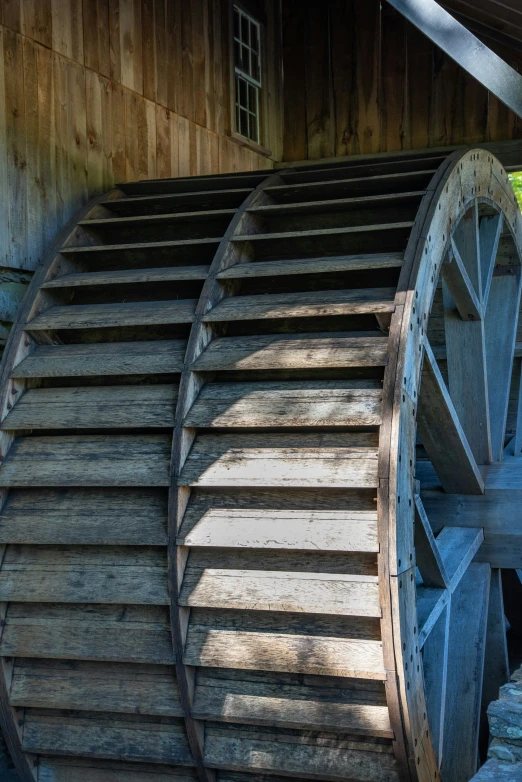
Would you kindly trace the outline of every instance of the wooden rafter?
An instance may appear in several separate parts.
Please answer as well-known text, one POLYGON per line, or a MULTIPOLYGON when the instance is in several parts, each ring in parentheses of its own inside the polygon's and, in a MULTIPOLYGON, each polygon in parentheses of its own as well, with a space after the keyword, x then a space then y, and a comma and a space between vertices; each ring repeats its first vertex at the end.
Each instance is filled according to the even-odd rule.
POLYGON ((518 73, 487 47, 472 33, 434 0, 388 0, 388 2, 477 80, 520 117, 522 117, 522 76, 518 73))

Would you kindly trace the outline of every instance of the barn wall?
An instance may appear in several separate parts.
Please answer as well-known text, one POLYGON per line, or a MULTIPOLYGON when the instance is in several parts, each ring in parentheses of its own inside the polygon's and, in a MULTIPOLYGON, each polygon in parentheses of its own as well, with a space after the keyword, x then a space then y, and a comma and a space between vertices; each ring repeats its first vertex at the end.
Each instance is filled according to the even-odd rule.
POLYGON ((282 114, 276 101, 281 100, 277 2, 267 1, 267 38, 270 43, 268 85, 270 157, 236 143, 230 136, 230 73, 228 51, 228 0, 11 0, 0 1, 0 236, 0 341, 5 341, 6 331, 13 318, 26 283, 55 234, 87 199, 112 187, 116 182, 148 178, 193 175, 271 167, 282 154, 282 114))
MULTIPOLYGON (((505 140, 522 138, 522 122, 474 79, 439 50, 388 4, 377 0, 326 0, 320 3, 303 0, 285 0, 283 8, 284 71, 285 75, 285 116, 284 159, 288 161, 505 140)), ((488 40, 487 44, 518 70, 522 70, 522 55, 488 40)))

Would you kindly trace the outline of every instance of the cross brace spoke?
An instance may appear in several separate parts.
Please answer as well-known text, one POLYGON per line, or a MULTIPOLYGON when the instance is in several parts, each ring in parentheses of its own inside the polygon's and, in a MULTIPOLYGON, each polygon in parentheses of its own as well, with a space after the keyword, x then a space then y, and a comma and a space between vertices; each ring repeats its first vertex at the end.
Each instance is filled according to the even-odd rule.
POLYGON ((460 315, 463 320, 481 320, 483 316, 482 306, 478 298, 466 269, 459 251, 453 239, 451 240, 451 248, 442 267, 442 275, 445 282, 458 310, 460 315))

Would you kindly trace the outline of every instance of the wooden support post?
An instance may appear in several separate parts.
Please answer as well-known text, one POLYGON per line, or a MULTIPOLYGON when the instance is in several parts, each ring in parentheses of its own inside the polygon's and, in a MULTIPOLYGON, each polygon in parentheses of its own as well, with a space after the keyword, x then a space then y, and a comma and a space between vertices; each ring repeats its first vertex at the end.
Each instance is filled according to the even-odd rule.
POLYGON ((506 624, 505 620, 501 573, 500 569, 496 568, 492 572, 487 624, 487 630, 481 712, 481 755, 485 758, 487 752, 488 734, 488 725, 486 711, 490 703, 499 698, 500 687, 509 682, 509 664, 506 634, 506 624))
POLYGON ((434 746, 440 768, 443 756, 443 744, 447 677, 450 604, 446 605, 434 626, 424 646, 423 656, 424 666, 424 674, 429 722, 434 746))
POLYGON ((518 397, 517 414, 515 436, 513 442, 513 456, 522 456, 522 360, 520 361, 519 378, 519 386, 518 397))
POLYGON ((482 282, 482 291, 483 305, 486 309, 498 247, 503 226, 503 218, 500 214, 489 217, 484 217, 480 218, 479 227, 479 236, 482 282))
POLYGON ((482 320, 482 307, 474 289, 455 242, 452 239, 451 250, 442 266, 442 274, 450 293, 463 320, 482 320))

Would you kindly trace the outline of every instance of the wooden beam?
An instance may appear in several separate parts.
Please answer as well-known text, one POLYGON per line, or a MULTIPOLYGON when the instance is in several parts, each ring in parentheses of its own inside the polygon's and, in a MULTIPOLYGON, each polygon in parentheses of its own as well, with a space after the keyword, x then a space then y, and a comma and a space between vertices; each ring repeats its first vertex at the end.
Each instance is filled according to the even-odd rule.
POLYGON ((422 382, 417 415, 419 435, 444 489, 447 493, 484 494, 484 483, 468 441, 429 344, 426 339, 424 361, 422 373, 422 382))
POLYGON ((424 586, 446 589, 448 583, 445 568, 436 543, 429 520, 426 514, 419 494, 415 494, 415 507, 416 511, 415 524, 415 536, 416 564, 421 574, 424 586))
POLYGON ((447 54, 491 92, 518 116, 522 118, 522 76, 518 73, 487 47, 478 38, 433 0, 387 0, 390 4, 447 54))
POLYGON ((442 267, 442 275, 458 310, 460 315, 463 320, 482 320, 482 306, 476 294, 457 247, 453 239, 451 241, 451 249, 442 267))
POLYGON ((448 659, 449 622, 450 616, 450 604, 446 605, 434 626, 423 648, 424 675, 426 698, 429 722, 434 747, 440 767, 443 755, 443 741, 448 659))
POLYGON ((517 415, 515 435, 513 442, 513 455, 516 457, 522 455, 522 362, 520 362, 519 379, 519 386, 517 410, 517 415))
POLYGON ((448 652, 451 663, 448 667, 447 675, 444 729, 444 752, 442 760, 441 777, 456 782, 467 782, 477 771, 479 726, 490 580, 490 565, 474 563, 470 566, 461 581, 457 590, 452 594, 448 652))
POLYGON ((491 702, 499 698, 500 687, 507 683, 510 678, 503 596, 502 588, 501 569, 493 569, 491 575, 491 583, 488 614, 483 688, 482 693, 481 722, 481 744, 484 750, 487 750, 488 733, 488 726, 486 712, 487 708, 491 702))
POLYGON ((493 274, 496 257, 503 225, 503 219, 501 215, 496 215, 492 216, 484 216, 479 219, 479 239, 481 266, 482 282, 482 295, 483 307, 486 308, 493 274))

